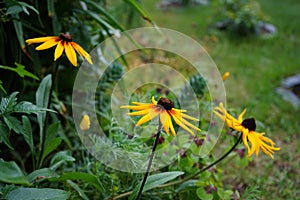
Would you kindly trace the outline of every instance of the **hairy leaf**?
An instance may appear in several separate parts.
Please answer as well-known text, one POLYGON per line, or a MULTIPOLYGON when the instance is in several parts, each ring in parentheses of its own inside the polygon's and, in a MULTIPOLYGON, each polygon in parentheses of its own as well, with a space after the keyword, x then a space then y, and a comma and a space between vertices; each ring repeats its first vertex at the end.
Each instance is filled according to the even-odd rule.
POLYGON ((41 189, 37 188, 21 188, 14 190, 8 194, 7 200, 26 200, 30 199, 41 200, 65 200, 69 198, 70 194, 69 192, 62 190, 58 189, 46 188, 41 189))
POLYGON ((26 185, 30 185, 29 181, 28 181, 23 173, 14 161, 7 162, 2 159, 0 159, 0 181, 7 183, 17 184, 26 185))

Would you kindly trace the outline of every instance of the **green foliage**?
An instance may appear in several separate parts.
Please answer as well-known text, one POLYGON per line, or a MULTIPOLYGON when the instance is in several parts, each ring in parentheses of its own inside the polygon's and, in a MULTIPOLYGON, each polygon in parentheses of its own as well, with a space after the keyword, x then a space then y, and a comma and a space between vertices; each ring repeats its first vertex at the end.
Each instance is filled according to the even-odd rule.
POLYGON ((39 80, 39 78, 33 74, 29 72, 26 69, 25 71, 25 66, 21 64, 17 63, 14 64, 18 67, 16 68, 11 67, 7 66, 4 66, 0 65, 0 69, 4 69, 16 72, 20 77, 24 78, 26 76, 30 77, 36 80, 39 80))
POLYGON ((261 191, 260 191, 258 186, 249 186, 251 187, 247 187, 244 192, 242 196, 242 199, 245 200, 250 200, 261 199, 261 191))
POLYGON ((61 190, 57 189, 45 188, 41 189, 37 188, 19 188, 17 189, 12 191, 8 194, 7 199, 10 200, 26 200, 31 199, 50 200, 55 200, 57 199, 62 200, 66 200, 69 198, 70 194, 71 193, 61 190))
POLYGON ((236 33, 240 36, 247 36, 255 33, 259 27, 259 23, 264 22, 266 18, 260 9, 260 6, 258 2, 254 0, 222 0, 221 3, 222 8, 221 15, 223 26, 230 31, 236 33))
POLYGON ((0 181, 2 182, 16 184, 26 185, 30 185, 30 184, 26 177, 14 161, 7 162, 2 159, 0 159, 0 169, 1 167, 0 176, 0 181))
MULTIPOLYGON (((163 184, 179 176, 184 174, 184 172, 176 171, 178 172, 175 171, 171 172, 167 172, 156 174, 149 176, 146 182, 145 186, 143 190, 143 192, 145 192, 153 188, 163 184)), ((136 198, 137 195, 140 187, 141 187, 141 183, 135 187, 135 188, 129 199, 131 200, 136 198)))

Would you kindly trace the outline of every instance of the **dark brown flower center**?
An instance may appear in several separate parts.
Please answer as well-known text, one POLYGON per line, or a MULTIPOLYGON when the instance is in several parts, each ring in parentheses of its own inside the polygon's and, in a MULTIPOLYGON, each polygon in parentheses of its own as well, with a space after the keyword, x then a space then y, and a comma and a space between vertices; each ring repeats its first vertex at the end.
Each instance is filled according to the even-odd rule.
POLYGON ((160 105, 166 110, 172 110, 170 109, 174 108, 174 103, 172 101, 167 98, 161 97, 158 101, 157 105, 158 104, 160 105))
POLYGON ((68 33, 64 34, 62 32, 59 36, 60 39, 66 42, 72 42, 72 38, 70 34, 68 33))
POLYGON ((249 118, 244 120, 243 119, 242 126, 246 128, 250 131, 255 131, 256 129, 256 123, 254 118, 249 118))

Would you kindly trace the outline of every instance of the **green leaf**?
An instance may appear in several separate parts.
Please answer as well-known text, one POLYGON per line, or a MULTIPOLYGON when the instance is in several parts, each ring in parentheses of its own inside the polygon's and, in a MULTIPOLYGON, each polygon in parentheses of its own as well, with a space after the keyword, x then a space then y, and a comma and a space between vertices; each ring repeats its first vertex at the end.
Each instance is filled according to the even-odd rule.
POLYGON ((138 11, 143 18, 153 24, 153 20, 151 18, 150 14, 135 0, 123 0, 126 2, 138 11))
POLYGON ((51 141, 54 140, 58 134, 58 132, 60 124, 59 122, 56 122, 48 126, 47 131, 45 137, 45 144, 53 142, 51 141))
POLYGON ((30 102, 23 101, 19 103, 14 107, 13 112, 21 113, 25 113, 29 114, 33 113, 38 114, 40 112, 45 111, 56 112, 56 111, 49 109, 44 108, 40 108, 30 102))
POLYGON ((3 86, 3 83, 0 79, 0 88, 6 95, 7 93, 3 86))
POLYGON ((3 115, 7 114, 8 113, 13 110, 14 106, 17 104, 17 100, 16 95, 20 92, 14 92, 7 97, 5 97, 1 99, 0 108, 0 114, 3 115))
POLYGON ((20 133, 24 134, 23 135, 25 140, 29 146, 32 153, 32 154, 36 154, 33 152, 35 152, 33 139, 32 130, 31 124, 29 119, 27 118, 29 117, 23 116, 22 115, 22 119, 23 127, 24 131, 20 133))
POLYGON ((61 138, 54 138, 56 139, 49 141, 51 142, 46 143, 44 149, 42 156, 42 161, 51 153, 61 144, 62 140, 61 138))
MULTIPOLYGON (((178 171, 174 171, 172 172, 166 172, 153 175, 149 176, 144 187, 143 192, 147 191, 158 186, 163 184, 181 175, 185 173, 184 172, 178 171)), ((141 183, 139 183, 134 189, 132 194, 131 195, 129 199, 131 200, 136 198, 137 195, 141 185, 141 183)))
POLYGON ((0 65, 0 68, 3 69, 4 69, 16 72, 20 77, 24 78, 26 76, 30 77, 36 80, 39 80, 39 78, 35 75, 31 73, 26 70, 25 71, 25 66, 18 63, 16 63, 14 64, 18 67, 17 68, 6 66, 0 65))
POLYGON ((14 190, 8 194, 7 200, 28 200, 30 199, 33 200, 65 200, 69 198, 70 194, 70 193, 63 190, 57 189, 45 188, 41 189, 37 188, 21 188, 14 190))
POLYGON ((38 10, 37 10, 32 6, 24 2, 12 0, 8 1, 6 2, 8 2, 7 6, 8 8, 6 12, 6 15, 13 14, 17 14, 23 11, 24 12, 29 15, 29 11, 26 9, 28 8, 32 10, 38 14, 39 14, 38 10))
POLYGON ((213 194, 207 194, 204 188, 198 188, 196 192, 197 196, 201 199, 206 200, 212 200, 213 198, 213 194))
POLYGON ((53 156, 50 162, 50 166, 52 167, 49 167, 53 170, 55 170, 59 167, 64 163, 67 162, 71 162, 75 161, 75 158, 71 157, 73 156, 68 155, 68 151, 60 151, 62 152, 58 152, 55 156, 53 156))
POLYGON ((84 200, 89 200, 89 199, 81 188, 75 183, 70 180, 67 180, 67 182, 70 186, 76 190, 80 197, 84 200))
POLYGON ((31 173, 28 176, 27 174, 27 179, 32 183, 36 181, 38 177, 46 177, 44 178, 54 177, 56 174, 49 168, 43 168, 36 170, 31 173))
POLYGON ((16 184, 26 185, 30 185, 29 181, 28 181, 23 173, 14 161, 7 162, 2 159, 0 159, 0 181, 7 183, 16 184))
POLYGON ((2 142, 8 147, 12 150, 14 149, 10 143, 8 136, 9 134, 9 130, 7 126, 1 121, 0 122, 0 143, 2 143, 2 142))
MULTIPOLYGON (((38 89, 36 93, 36 103, 37 107, 44 108, 48 108, 48 105, 51 88, 52 83, 51 76, 52 75, 47 75, 42 81, 40 84, 38 89)), ((37 114, 38 122, 40 130, 40 134, 39 132, 40 138, 40 144, 42 145, 43 138, 44 136, 44 125, 46 117, 46 113, 44 112, 40 112, 38 113, 37 114)), ((40 151, 42 148, 42 146, 41 147, 40 145, 40 151)))
POLYGON ((87 182, 91 184, 95 187, 100 191, 104 191, 104 189, 101 183, 96 176, 95 176, 91 174, 80 172, 69 172, 71 173, 66 173, 60 176, 61 177, 55 177, 47 179, 52 182, 64 182, 68 180, 81 180, 85 182, 87 182))
POLYGON ((20 133, 24 133, 25 131, 22 124, 17 118, 10 116, 5 116, 4 119, 5 122, 9 129, 9 130, 13 130, 14 131, 18 134, 20 133))

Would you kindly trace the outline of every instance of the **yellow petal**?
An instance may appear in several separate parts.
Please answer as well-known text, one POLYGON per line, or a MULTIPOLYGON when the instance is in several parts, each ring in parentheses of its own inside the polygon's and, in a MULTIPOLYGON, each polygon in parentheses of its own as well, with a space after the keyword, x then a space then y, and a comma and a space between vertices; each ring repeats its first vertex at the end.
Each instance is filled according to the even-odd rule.
POLYGON ((191 134, 194 135, 194 133, 184 124, 178 119, 177 118, 175 115, 172 115, 173 118, 176 123, 177 124, 191 134))
POLYGON ((184 119, 185 118, 196 121, 201 121, 199 119, 192 117, 183 113, 181 113, 181 115, 184 119))
POLYGON ((162 111, 160 115, 160 122, 162 125, 167 135, 169 135, 169 120, 166 118, 169 116, 167 112, 166 111, 162 111))
POLYGON ((149 109, 144 109, 146 110, 136 111, 138 112, 126 113, 130 116, 135 116, 148 114, 150 111, 149 109))
POLYGON ((84 50, 81 46, 74 42, 71 42, 71 44, 76 51, 77 51, 79 55, 83 57, 91 64, 92 64, 91 56, 84 50))
POLYGON ((27 39, 25 42, 29 44, 36 43, 40 43, 45 42, 50 40, 55 39, 59 40, 59 37, 55 36, 50 36, 46 37, 42 37, 30 39, 27 39))
POLYGON ((239 123, 242 123, 244 114, 246 113, 246 109, 244 109, 242 113, 239 115, 238 120, 239 123))
POLYGON ((153 95, 152 98, 152 103, 155 105, 157 105, 157 101, 155 99, 153 95))
POLYGON ((55 50, 54 57, 54 61, 55 61, 62 55, 64 48, 64 41, 59 41, 55 50))
POLYGON ((36 46, 36 50, 44 50, 52 47, 56 45, 58 45, 56 44, 60 41, 55 38, 52 39, 51 39, 45 42, 37 47, 36 46))
POLYGON ((176 136, 176 134, 172 121, 170 116, 168 115, 169 126, 172 134, 174 136, 176 136))
POLYGON ((171 113, 172 116, 175 115, 177 119, 178 119, 184 124, 196 130, 200 131, 200 129, 187 121, 186 120, 182 118, 183 113, 174 112, 174 110, 171 111, 172 115, 171 113))
POLYGON ((72 65, 76 67, 77 65, 77 60, 76 53, 74 49, 70 43, 69 42, 65 42, 64 47, 65 45, 65 52, 67 56, 67 57, 72 64, 72 65))
POLYGON ((147 122, 151 120, 156 117, 159 113, 160 112, 155 112, 153 109, 151 113, 151 111, 140 119, 137 123, 136 126, 138 126, 147 122))
POLYGON ((89 116, 85 114, 82 119, 80 125, 80 129, 83 130, 88 130, 90 127, 90 120, 89 116))
POLYGON ((151 108, 153 105, 151 104, 147 105, 149 104, 145 105, 135 106, 122 106, 119 108, 127 108, 133 110, 143 110, 151 108))

